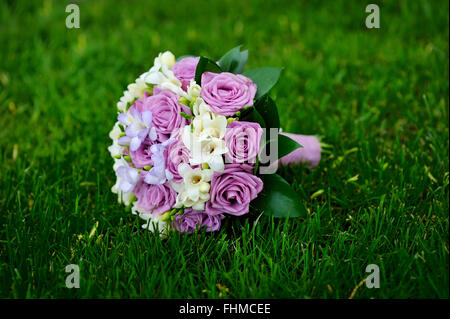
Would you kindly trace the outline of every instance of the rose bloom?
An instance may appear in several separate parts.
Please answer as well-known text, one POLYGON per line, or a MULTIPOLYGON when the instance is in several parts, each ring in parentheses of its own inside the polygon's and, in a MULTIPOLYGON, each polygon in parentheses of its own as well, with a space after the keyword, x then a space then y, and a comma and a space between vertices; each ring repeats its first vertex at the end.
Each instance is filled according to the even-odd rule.
POLYGON ((172 71, 177 79, 181 81, 183 90, 185 90, 186 91, 189 85, 191 80, 195 79, 195 73, 196 69, 199 59, 199 57, 187 57, 178 61, 173 65, 172 70, 172 71))
POLYGON ((178 102, 178 96, 175 94, 167 90, 162 90, 154 86, 154 95, 145 97, 136 101, 133 105, 139 112, 143 112, 149 110, 152 112, 152 123, 156 129, 158 136, 158 140, 162 142, 166 141, 174 130, 188 124, 188 120, 180 115, 180 111, 187 114, 191 114, 190 108, 178 102))
POLYGON ((138 205, 149 213, 157 214, 161 214, 166 212, 172 209, 175 203, 177 195, 176 193, 168 183, 162 184, 149 184, 145 183, 144 179, 147 172, 143 171, 141 174, 141 178, 135 187, 133 191, 138 200, 138 205))
POLYGON ((184 163, 189 164, 189 150, 185 146, 181 139, 177 139, 176 141, 168 145, 167 152, 166 168, 173 174, 172 182, 179 183, 183 182, 183 177, 179 173, 178 168, 179 164, 184 163))
POLYGON ((228 124, 225 136, 225 140, 228 151, 225 155, 226 158, 229 163, 243 163, 245 162, 254 163, 259 151, 261 137, 264 132, 258 123, 241 121, 233 121, 228 124))
POLYGON ((153 166, 153 162, 151 159, 152 153, 150 149, 153 144, 158 143, 155 141, 151 141, 149 137, 147 137, 141 144, 139 148, 135 151, 130 151, 129 154, 131 158, 133 165, 137 168, 142 168, 146 166, 153 166))
POLYGON ((202 74, 202 85, 201 96, 205 102, 209 105, 212 111, 218 114, 228 116, 234 115, 238 111, 247 106, 253 105, 253 101, 258 87, 248 78, 242 75, 225 72, 217 74, 217 73, 206 72, 202 74))
POLYGON ((203 211, 198 211, 191 208, 186 208, 183 214, 180 215, 176 214, 172 225, 177 231, 182 232, 187 232, 190 234, 194 232, 197 228, 206 227, 207 232, 215 231, 219 230, 221 225, 221 220, 225 217, 221 214, 213 215, 212 216, 207 214, 203 211))
POLYGON ((252 174, 253 166, 246 164, 227 164, 222 172, 214 172, 211 182, 210 199, 206 204, 205 212, 209 215, 214 215, 224 213, 239 216, 248 213, 249 209, 249 203, 256 198, 258 194, 263 188, 263 183, 260 178, 252 174))

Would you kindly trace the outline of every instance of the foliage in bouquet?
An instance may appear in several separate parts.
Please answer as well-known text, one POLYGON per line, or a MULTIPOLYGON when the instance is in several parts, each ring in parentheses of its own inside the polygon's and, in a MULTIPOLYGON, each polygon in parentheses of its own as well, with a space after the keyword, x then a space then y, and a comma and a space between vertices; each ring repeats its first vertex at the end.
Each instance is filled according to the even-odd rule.
POLYGON ((170 230, 191 233, 203 227, 208 231, 217 231, 226 216, 241 216, 249 213, 250 207, 257 211, 276 217, 298 217, 304 215, 305 209, 297 194, 283 178, 275 173, 278 160, 302 146, 285 134, 279 134, 280 122, 276 105, 269 92, 279 79, 281 70, 273 67, 262 67, 243 72, 249 53, 236 46, 217 61, 204 57, 183 56, 177 59, 168 50, 155 58, 153 66, 130 84, 117 104, 119 114, 110 135, 114 143, 108 148, 114 160, 114 170, 118 179, 111 190, 119 195, 117 200, 146 221, 143 227, 163 234, 170 230))

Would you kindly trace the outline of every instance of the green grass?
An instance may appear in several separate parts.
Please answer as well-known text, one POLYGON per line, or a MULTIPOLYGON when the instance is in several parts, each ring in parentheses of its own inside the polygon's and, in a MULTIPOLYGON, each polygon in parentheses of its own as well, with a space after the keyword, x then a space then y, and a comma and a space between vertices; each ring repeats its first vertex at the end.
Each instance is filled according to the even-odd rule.
POLYGON ((366 275, 365 266, 375 262, 381 269, 380 289, 358 288, 354 298, 449 298, 449 24, 448 1, 377 1, 381 11, 381 29, 365 29, 365 1, 322 1, 318 2, 278 1, 268 4, 262 1, 165 1, 144 2, 124 1, 80 1, 81 29, 65 28, 65 1, 0 1, 0 298, 143 297, 213 298, 224 297, 347 298, 366 275), (114 182, 108 134, 116 118, 115 105, 126 85, 150 67, 157 52, 169 49, 177 55, 201 54, 216 58, 240 43, 251 51, 248 67, 267 66, 285 67, 281 79, 274 91, 284 131, 321 135, 330 148, 315 171, 300 167, 283 168, 282 173, 294 186, 309 209, 307 218, 285 221, 253 216, 232 221, 219 233, 185 236, 176 233, 164 240, 139 228, 141 222, 116 203, 116 196, 109 191, 114 182), (65 288, 65 265, 78 263, 81 273, 81 289, 65 288), (97 221, 99 225, 92 237, 88 236, 97 221))

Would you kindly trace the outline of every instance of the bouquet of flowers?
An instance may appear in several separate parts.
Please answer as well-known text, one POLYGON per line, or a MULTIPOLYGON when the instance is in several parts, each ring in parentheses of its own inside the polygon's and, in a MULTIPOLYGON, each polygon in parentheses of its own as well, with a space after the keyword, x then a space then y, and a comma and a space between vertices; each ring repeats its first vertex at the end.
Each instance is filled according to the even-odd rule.
POLYGON ((305 208, 298 195, 282 177, 276 174, 278 162, 286 163, 304 161, 315 167, 320 159, 320 144, 316 137, 281 133, 277 107, 268 94, 279 78, 281 70, 273 67, 263 67, 242 72, 247 61, 249 51, 236 47, 228 52, 216 62, 206 57, 182 56, 177 61, 171 52, 160 53, 154 60, 154 65, 130 84, 118 103, 118 117, 110 136, 114 143, 108 148, 114 160, 114 170, 118 179, 111 191, 118 194, 118 201, 147 222, 142 227, 165 234, 170 230, 191 233, 201 228, 211 232, 220 229, 222 220, 228 215, 241 216, 249 213, 250 206, 256 211, 277 217, 298 217, 305 214, 305 208))

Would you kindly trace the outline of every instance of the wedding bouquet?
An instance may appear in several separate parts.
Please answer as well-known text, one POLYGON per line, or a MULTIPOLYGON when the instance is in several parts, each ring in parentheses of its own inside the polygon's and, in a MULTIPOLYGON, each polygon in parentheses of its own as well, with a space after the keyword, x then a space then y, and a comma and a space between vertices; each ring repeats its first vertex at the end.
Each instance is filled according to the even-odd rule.
POLYGON ((262 67, 243 72, 249 53, 237 47, 228 52, 216 62, 205 57, 182 56, 177 61, 171 52, 160 53, 154 60, 154 65, 130 84, 118 103, 118 117, 110 136, 114 143, 108 148, 114 160, 114 170, 118 179, 111 191, 118 194, 118 201, 147 222, 142 227, 164 234, 171 230, 191 233, 201 228, 211 232, 220 229, 222 220, 228 215, 241 216, 249 213, 250 206, 256 211, 276 217, 298 217, 305 214, 305 208, 298 195, 282 177, 276 174, 279 159, 284 163, 304 161, 315 167, 320 159, 320 144, 316 137, 281 133, 277 107, 268 94, 279 78, 281 70, 273 67, 262 67))

